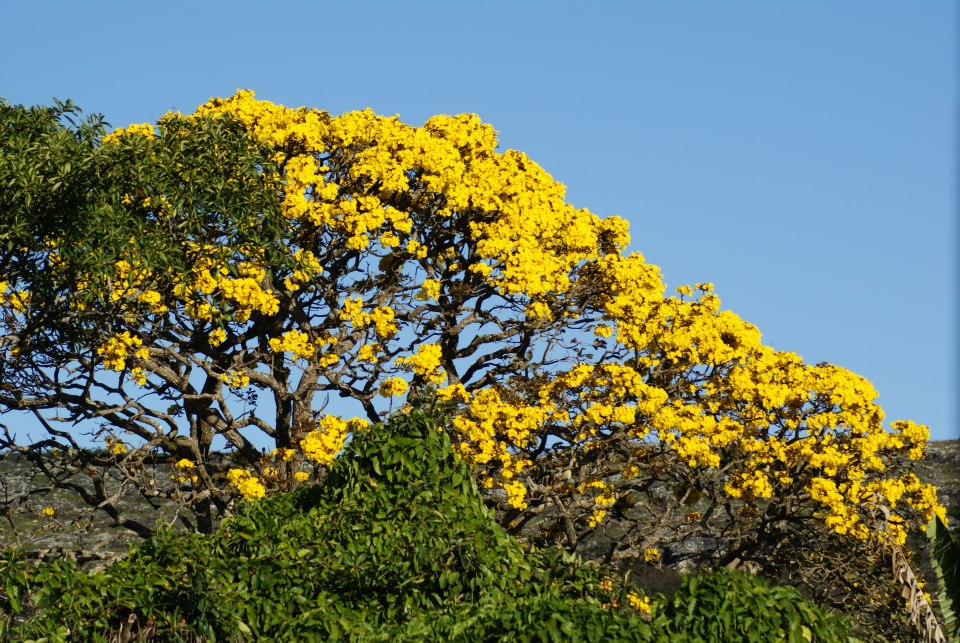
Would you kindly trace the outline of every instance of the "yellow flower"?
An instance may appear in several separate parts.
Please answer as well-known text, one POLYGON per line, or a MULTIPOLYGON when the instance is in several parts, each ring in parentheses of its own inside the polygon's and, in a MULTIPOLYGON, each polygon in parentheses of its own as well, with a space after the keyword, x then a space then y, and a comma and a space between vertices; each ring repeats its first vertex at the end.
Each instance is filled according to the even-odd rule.
POLYGON ((379 240, 381 244, 385 247, 392 248, 400 245, 400 238, 395 234, 391 232, 387 232, 382 235, 379 240))
POLYGON ((529 304, 528 304, 525 311, 527 316, 532 319, 537 319, 548 320, 552 319, 552 313, 549 306, 542 301, 535 301, 529 304))
POLYGON ((283 334, 281 338, 273 338, 269 340, 270 348, 275 352, 291 352, 297 358, 309 359, 316 353, 316 345, 311 342, 308 335, 298 330, 294 329, 283 334))
POLYGON ((652 613, 652 608, 649 597, 640 595, 634 592, 629 592, 627 597, 630 605, 642 615, 648 615, 652 613))
MULTIPOLYGON (((136 349, 142 346, 142 339, 131 335, 129 331, 125 331, 110 338, 103 346, 98 349, 98 354, 103 356, 103 363, 106 368, 116 371, 122 371, 126 366, 126 361, 132 349, 136 349)), ((137 356, 141 357, 143 352, 137 351, 137 356)))
POLYGON ((370 314, 370 319, 372 320, 376 334, 380 340, 386 340, 393 336, 397 331, 398 327, 395 321, 395 313, 390 307, 377 307, 370 314))
POLYGON ((439 384, 443 383, 447 376, 441 365, 442 350, 439 344, 422 344, 414 355, 409 357, 401 357, 397 359, 397 364, 402 366, 407 365, 417 375, 425 377, 429 383, 439 384))
POLYGON ((410 239, 406 246, 406 251, 418 259, 423 259, 427 257, 427 248, 415 240, 410 239))
POLYGON ((119 144, 123 137, 139 136, 143 137, 152 138, 155 136, 154 126, 149 123, 143 123, 139 124, 133 124, 123 128, 119 128, 104 137, 101 141, 102 145, 108 145, 119 144))
POLYGON ((466 390, 462 383, 457 383, 444 387, 438 388, 436 391, 437 399, 445 401, 453 400, 463 402, 468 402, 471 396, 466 390))
POLYGON ((209 333, 208 340, 210 345, 216 347, 223 343, 226 339, 227 335, 225 330, 221 328, 218 328, 209 333))
POLYGON ((145 386, 147 382, 146 374, 142 368, 138 367, 133 367, 130 372, 131 379, 139 386, 145 386))
POLYGON ((587 524, 591 528, 596 528, 603 520, 607 513, 607 511, 603 509, 596 509, 588 518, 587 524))
POLYGON ((393 377, 383 382, 380 387, 380 395, 384 397, 401 396, 407 392, 409 384, 402 378, 398 377, 393 377))
POLYGON ((279 459, 281 461, 286 462, 292 460, 296 455, 296 450, 288 448, 277 448, 272 451, 270 455, 275 458, 279 459))
POLYGON ((522 483, 515 481, 504 483, 503 487, 507 493, 507 501, 510 506, 516 509, 522 510, 527 508, 527 503, 525 502, 526 488, 522 483))
POLYGON ((310 473, 303 471, 298 471, 294 473, 294 478, 297 482, 302 484, 310 479, 310 473))
POLYGON ((49 506, 46 506, 41 509, 41 514, 46 517, 51 519, 55 517, 57 512, 54 508, 49 506))
POLYGON ((161 314, 167 311, 167 307, 160 302, 162 298, 159 292, 152 290, 146 290, 138 297, 138 301, 146 306, 150 312, 161 314))
POLYGON ((440 282, 435 279, 425 279, 421 286, 421 289, 416 298, 425 300, 438 298, 440 294, 440 282))
POLYGON ((220 378, 229 388, 243 388, 248 386, 250 382, 250 378, 247 374, 237 371, 230 371, 219 376, 220 378))
POLYGON ((308 433, 300 442, 300 449, 306 457, 323 465, 329 465, 343 448, 345 441, 350 433, 364 428, 369 425, 366 421, 359 418, 354 418, 348 421, 332 415, 326 415, 318 420, 316 429, 308 433))
POLYGON ((611 337, 613 329, 609 326, 603 325, 599 325, 594 329, 594 333, 596 336, 606 338, 611 337))
POLYGON ((228 480, 245 499, 255 499, 262 498, 266 492, 265 488, 258 478, 243 469, 229 469, 228 476, 228 480))
POLYGON ((365 344, 358 350, 356 360, 362 362, 375 363, 378 361, 377 354, 383 348, 376 344, 365 344))

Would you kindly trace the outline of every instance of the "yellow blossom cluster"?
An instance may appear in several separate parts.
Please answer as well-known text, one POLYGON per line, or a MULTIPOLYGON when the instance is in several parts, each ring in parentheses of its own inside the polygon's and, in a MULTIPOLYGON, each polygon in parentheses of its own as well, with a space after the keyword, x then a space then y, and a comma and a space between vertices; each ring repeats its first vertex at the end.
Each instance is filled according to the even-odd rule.
POLYGON ((652 612, 652 606, 648 596, 642 596, 632 591, 628 593, 627 598, 630 606, 642 615, 650 615, 652 612))
POLYGON ((279 311, 279 300, 274 292, 265 286, 267 273, 256 251, 251 251, 249 258, 232 261, 236 276, 230 273, 223 250, 210 244, 187 243, 186 248, 192 259, 193 266, 189 273, 171 277, 174 283, 173 294, 182 301, 187 314, 199 320, 211 320, 229 313, 239 324, 248 321, 254 312, 267 316, 275 314, 279 311))
POLYGON ((240 469, 234 468, 229 470, 227 475, 228 481, 245 499, 258 499, 264 497, 266 490, 260 479, 247 471, 240 469))
POLYGON ((221 375, 220 378, 228 387, 238 389, 247 387, 250 383, 250 379, 249 375, 240 371, 232 370, 221 375))
POLYGON ((282 462, 288 462, 294 459, 297 453, 295 449, 287 448, 276 448, 268 455, 282 462))
POLYGON ((119 128, 107 135, 102 140, 102 144, 107 145, 118 143, 122 137, 131 136, 152 137, 155 135, 154 126, 149 123, 142 123, 140 124, 133 124, 123 128, 119 128))
POLYGON ((147 310, 152 313, 162 314, 169 309, 162 302, 162 297, 160 293, 154 290, 145 290, 138 297, 138 302, 144 305, 147 310))
POLYGON ((440 281, 433 279, 425 279, 421 285, 421 289, 417 296, 420 299, 427 300, 432 299, 436 299, 440 296, 441 286, 440 281))
POLYGON ((662 557, 662 553, 658 548, 654 547, 648 547, 644 549, 643 556, 645 562, 659 562, 662 557))
POLYGON ((318 420, 317 428, 307 433, 301 441, 299 446, 304 455, 308 458, 323 465, 329 465, 342 449, 347 438, 350 434, 368 427, 370 423, 357 417, 347 421, 332 415, 325 415, 318 420))
POLYGON ((598 527, 606 516, 608 508, 615 504, 617 496, 613 485, 603 481, 595 480, 579 485, 577 491, 582 494, 586 493, 589 490, 596 489, 600 492, 591 492, 594 508, 587 520, 588 527, 593 528, 598 527))
POLYGON ((661 300, 665 287, 662 282, 659 268, 646 262, 642 254, 634 253, 626 256, 611 253, 603 256, 589 265, 588 276, 595 284, 594 288, 599 298, 598 303, 612 320, 624 320, 617 328, 617 339, 622 343, 638 350, 646 348, 648 342, 642 335, 638 324, 645 321, 651 310, 653 304, 661 300))
POLYGON ((0 307, 7 307, 16 313, 22 313, 26 311, 30 304, 31 300, 31 292, 24 290, 11 289, 7 281, 0 280, 0 307))
POLYGON ((174 464, 174 473, 170 476, 173 481, 179 484, 183 484, 189 482, 194 484, 198 481, 197 466, 195 462, 184 458, 174 464))
POLYGON ((401 356, 395 361, 399 365, 409 367, 414 374, 424 377, 427 382, 434 384, 441 384, 445 381, 447 376, 441 365, 442 349, 438 344, 421 344, 416 353, 408 357, 401 356))
POLYGON ((340 314, 341 320, 349 322, 357 329, 363 329, 372 325, 378 338, 384 340, 391 338, 397 331, 398 327, 395 321, 395 313, 390 307, 375 307, 369 312, 363 311, 363 300, 359 297, 349 297, 344 302, 340 314))
POLYGON ((651 354, 640 363, 653 366, 665 362, 681 365, 734 363, 744 359, 761 346, 761 336, 756 327, 744 321, 730 311, 721 311, 719 298, 709 292, 704 292, 696 302, 673 297, 637 302, 623 302, 621 297, 606 304, 607 312, 617 321, 618 339, 627 345, 651 354))
POLYGON ((638 421, 653 416, 660 412, 668 397, 665 391, 646 383, 642 374, 630 366, 613 363, 594 365, 580 364, 568 371, 556 374, 539 392, 540 406, 555 408, 552 418, 555 422, 568 421, 579 430, 573 442, 580 443, 595 437, 599 427, 614 424, 623 426, 636 439, 644 438, 649 429, 648 423, 638 421))
MULTIPOLYGON (((381 117, 366 109, 333 117, 319 110, 293 109, 256 99, 252 91, 238 91, 232 98, 212 100, 197 110, 197 114, 228 114, 244 123, 253 136, 284 151, 284 212, 288 218, 325 227, 347 239, 346 248, 362 251, 375 241, 386 247, 405 246, 412 254, 420 249, 410 247, 412 224, 409 214, 388 205, 406 195, 425 204, 433 194, 443 194, 442 217, 458 212, 479 210, 496 214, 495 219, 470 224, 480 260, 470 265, 507 293, 523 293, 533 296, 549 292, 564 292, 571 287, 570 274, 581 263, 624 248, 629 240, 626 221, 615 217, 602 220, 586 210, 574 208, 564 201, 565 188, 525 155, 514 150, 498 153, 496 132, 474 115, 435 116, 419 128, 404 124, 395 117, 381 117), (351 160, 344 176, 335 177, 330 171, 328 156, 334 150, 349 150, 351 160), (359 194, 350 193, 361 185, 377 187, 359 194), (413 185, 408 174, 415 167, 419 185, 413 185)), ((424 292, 427 297, 433 289, 428 285, 424 292)))
POLYGON ((848 491, 853 486, 844 484, 838 485, 833 479, 816 477, 812 479, 808 487, 812 499, 824 507, 823 517, 825 524, 839 534, 850 534, 864 540, 868 534, 868 528, 862 524, 856 511, 856 505, 852 505, 846 501, 844 490, 848 491))
POLYGON ((120 440, 115 438, 107 438, 108 445, 107 449, 110 454, 118 456, 126 454, 129 450, 128 446, 120 440))
POLYGON ((507 494, 507 502, 512 508, 523 510, 528 506, 525 500, 527 489, 523 484, 515 480, 504 482, 503 487, 507 494))
POLYGON ((310 250, 298 249, 294 254, 294 258, 297 264, 291 275, 285 279, 284 283, 286 288, 291 291, 295 291, 301 288, 301 286, 307 283, 315 276, 323 273, 323 267, 317 258, 310 250))
POLYGON ((364 344, 357 352, 356 359, 361 362, 376 363, 378 360, 377 354, 383 349, 379 344, 364 344))
POLYGON ((285 333, 279 338, 273 338, 269 340, 269 347, 275 352, 289 352, 293 354, 295 358, 309 359, 315 354, 317 347, 315 343, 310 340, 309 335, 298 330, 294 329, 285 333))
POLYGON ((730 496, 734 498, 740 498, 744 497, 753 498, 770 498, 773 492, 773 488, 767 475, 763 471, 755 470, 748 472, 739 472, 732 475, 724 487, 725 492, 730 496))
POLYGON ((467 412, 454 419, 453 426, 460 439, 458 449, 462 457, 471 463, 484 464, 497 460, 503 463, 509 462, 514 465, 508 468, 504 463, 504 477, 511 478, 529 463, 523 459, 514 461, 509 447, 526 445, 544 424, 551 409, 542 407, 531 407, 520 404, 512 404, 501 399, 500 393, 494 389, 481 389, 471 396, 467 412))
POLYGON ((234 304, 236 320, 241 322, 246 321, 254 311, 258 312, 263 315, 273 315, 279 310, 279 301, 274 294, 264 289, 262 285, 263 275, 263 269, 251 266, 245 271, 247 275, 236 278, 230 278, 222 276, 217 280, 217 285, 224 298, 234 304))
POLYGON ((733 419, 726 416, 718 417, 696 404, 685 404, 677 399, 662 407, 651 417, 650 427, 657 430, 660 439, 671 446, 676 454, 691 467, 701 466, 714 469, 720 465, 720 449, 729 445, 743 436, 743 427, 733 419))
POLYGON ((925 448, 930 436, 929 427, 917 424, 911 421, 906 421, 900 420, 891 423, 891 427, 894 432, 894 436, 891 440, 896 440, 896 434, 898 434, 903 443, 909 450, 909 457, 913 460, 919 460, 923 458, 925 454, 925 448))
POLYGON ((486 473, 481 476, 481 482, 489 488, 498 482, 507 492, 509 502, 514 506, 521 506, 527 490, 521 491, 517 476, 531 464, 530 460, 516 450, 528 445, 533 436, 538 435, 554 409, 550 406, 531 406, 505 401, 497 390, 491 388, 479 390, 471 396, 460 383, 437 390, 439 399, 458 400, 466 403, 465 412, 453 419, 452 428, 455 435, 455 449, 461 457, 471 465, 484 465, 486 473))
POLYGON ((138 337, 134 336, 127 330, 108 339, 106 343, 98 349, 97 353, 103 357, 103 363, 106 368, 116 371, 123 371, 126 367, 126 361, 132 353, 137 359, 149 359, 149 350, 142 347, 143 341, 138 337))
POLYGON ((402 396, 407 392, 409 385, 402 377, 392 377, 381 383, 379 391, 381 396, 385 397, 402 396))

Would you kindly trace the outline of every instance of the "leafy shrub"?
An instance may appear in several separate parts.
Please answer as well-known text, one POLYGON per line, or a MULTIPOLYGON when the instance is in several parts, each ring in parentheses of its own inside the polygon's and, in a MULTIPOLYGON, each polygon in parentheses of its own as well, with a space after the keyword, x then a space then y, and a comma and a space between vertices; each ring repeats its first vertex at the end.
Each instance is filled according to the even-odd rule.
POLYGON ((4 634, 26 639, 107 641, 123 635, 139 640, 168 641, 222 640, 505 641, 683 641, 688 631, 692 640, 737 640, 746 631, 772 641, 780 631, 789 641, 810 632, 819 640, 835 640, 844 633, 843 624, 801 600, 792 590, 770 588, 755 579, 729 574, 693 577, 665 609, 657 596, 642 615, 629 606, 641 596, 608 576, 608 571, 557 549, 527 551, 496 524, 482 501, 469 470, 451 449, 448 434, 422 413, 413 413, 357 434, 333 466, 326 484, 247 503, 212 536, 175 535, 163 530, 110 569, 87 575, 66 560, 35 567, 13 553, 0 561, 4 634))
POLYGON ((745 573, 721 569, 712 573, 686 576, 682 587, 665 606, 664 613, 669 619, 674 630, 687 636, 692 641, 738 641, 764 643, 771 641, 842 641, 849 637, 850 625, 839 617, 828 613, 803 599, 796 589, 789 587, 772 586, 762 579, 745 573))

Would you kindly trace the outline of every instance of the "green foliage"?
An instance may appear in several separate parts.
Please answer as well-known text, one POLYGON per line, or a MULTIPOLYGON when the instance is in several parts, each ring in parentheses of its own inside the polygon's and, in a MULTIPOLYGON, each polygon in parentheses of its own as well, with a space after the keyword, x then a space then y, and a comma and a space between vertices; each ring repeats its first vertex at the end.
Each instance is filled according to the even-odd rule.
POLYGON ((84 574, 74 563, 61 561, 35 567, 12 553, 0 560, 0 605, 5 615, 3 635, 26 639, 106 641, 125 627, 140 640, 611 641, 699 640, 805 640, 836 640, 845 632, 842 623, 801 600, 795 591, 769 587, 757 579, 730 573, 692 577, 664 610, 655 598, 647 621, 629 607, 628 588, 614 583, 605 570, 560 550, 527 551, 497 525, 483 503, 470 473, 452 451, 448 436, 423 413, 412 413, 359 433, 333 465, 327 483, 247 504, 213 536, 175 535, 162 530, 116 565, 100 573, 84 574))
POLYGON ((808 602, 792 587, 772 586, 762 579, 743 573, 722 569, 710 574, 693 575, 685 578, 683 586, 665 606, 664 615, 669 618, 674 631, 688 636, 690 641, 748 641, 752 642, 783 641, 793 642, 812 641, 842 641, 848 639, 850 628, 848 623, 808 602))
POLYGON ((34 568, 11 555, 5 570, 7 626, 37 608, 17 633, 25 637, 75 638, 80 631, 90 640, 103 640, 133 617, 139 632, 166 641, 189 635, 217 641, 235 637, 259 640, 592 640, 649 640, 654 630, 634 613, 602 607, 618 596, 601 588, 601 570, 561 551, 529 554, 497 525, 483 504, 469 471, 450 449, 449 438, 422 414, 413 414, 359 434, 333 466, 326 485, 277 495, 246 505, 211 538, 173 535, 163 530, 106 572, 87 575, 66 561, 34 568))
POLYGON ((83 236, 88 222, 96 218, 95 196, 102 184, 103 166, 95 152, 97 143, 103 134, 104 125, 100 116, 83 120, 79 109, 70 102, 57 102, 51 107, 27 107, 10 104, 0 98, 0 281, 32 293, 35 300, 45 302, 36 326, 61 317, 65 310, 62 290, 49 271, 42 270, 49 250, 45 241, 55 238, 62 239, 65 245, 72 246, 83 236))
POLYGON ((91 187, 97 185, 99 169, 94 158, 95 144, 103 134, 104 126, 99 116, 81 122, 80 110, 68 101, 51 107, 32 107, 14 106, 0 99, 0 225, 0 247, 13 255, 23 246, 29 246, 54 234, 70 233, 84 222, 83 208, 91 187))
POLYGON ((283 254, 276 252, 276 241, 285 225, 275 184, 276 169, 237 121, 226 118, 168 116, 159 123, 163 137, 129 136, 109 144, 101 144, 107 127, 99 115, 84 119, 81 110, 68 101, 49 107, 11 105, 0 98, 0 264, 4 282, 33 294, 33 314, 43 315, 43 325, 70 338, 77 311, 65 305, 79 296, 87 307, 103 299, 118 260, 135 258, 139 269, 182 273, 196 260, 183 242, 197 239, 222 246, 226 254, 247 248, 259 248, 270 265, 283 266, 283 254), (67 328, 60 328, 56 320, 68 317, 67 328), (74 292, 77 281, 85 283, 82 292, 74 292), (165 195, 162 204, 154 195, 165 195))
POLYGON ((960 608, 960 543, 940 518, 936 515, 927 526, 927 535, 931 544, 931 562, 938 580, 938 589, 937 598, 943 619, 943 623, 946 635, 953 641, 960 641, 960 618, 957 613, 960 608))
POLYGON ((130 240, 135 238, 137 266, 154 272, 175 272, 190 269, 199 253, 196 244, 205 243, 222 247, 223 258, 255 246, 270 266, 283 266, 284 253, 277 252, 277 240, 287 225, 280 212, 280 201, 276 187, 276 167, 265 158, 265 151, 249 137, 238 122, 224 117, 189 117, 173 114, 160 120, 158 127, 162 135, 154 137, 130 136, 97 148, 110 172, 102 198, 108 214, 89 222, 84 239, 95 244, 87 250, 102 256, 105 268, 120 258, 130 259, 130 240))

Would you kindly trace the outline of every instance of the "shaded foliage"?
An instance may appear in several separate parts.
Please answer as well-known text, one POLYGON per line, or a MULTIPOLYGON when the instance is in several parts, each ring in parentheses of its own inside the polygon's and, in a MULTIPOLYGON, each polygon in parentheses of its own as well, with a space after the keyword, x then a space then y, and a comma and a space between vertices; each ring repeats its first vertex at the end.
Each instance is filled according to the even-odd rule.
POLYGON ((960 540, 939 517, 934 517, 928 526, 927 535, 931 543, 931 559, 938 582, 937 599, 942 616, 945 631, 952 641, 960 641, 960 592, 960 540))

